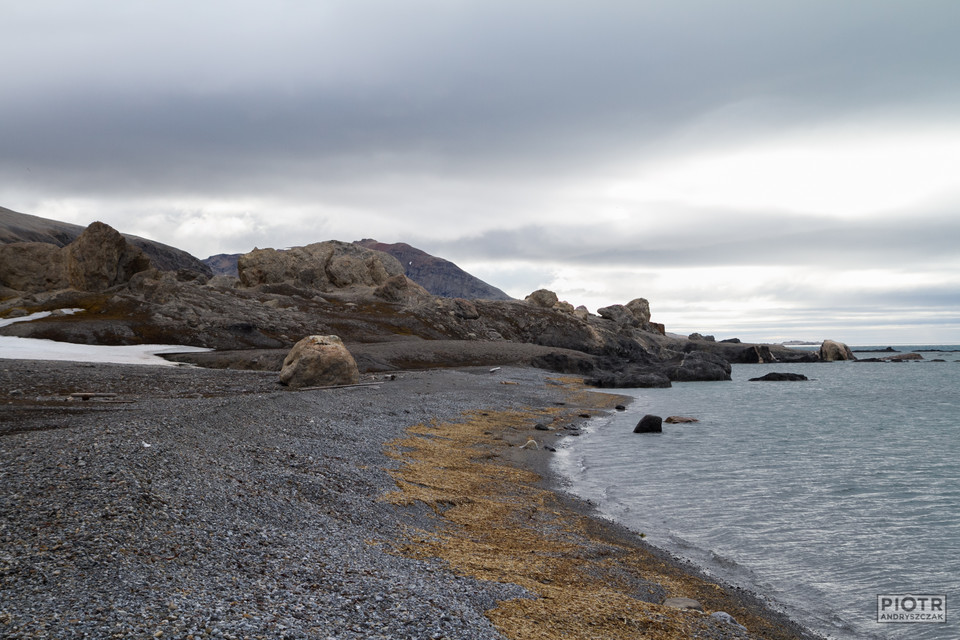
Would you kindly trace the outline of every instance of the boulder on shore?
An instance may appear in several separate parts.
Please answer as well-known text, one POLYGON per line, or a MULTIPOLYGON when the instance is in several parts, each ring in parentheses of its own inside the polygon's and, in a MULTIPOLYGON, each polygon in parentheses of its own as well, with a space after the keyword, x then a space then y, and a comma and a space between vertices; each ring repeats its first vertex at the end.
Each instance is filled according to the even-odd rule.
POLYGON ((355 384, 359 383, 359 372, 356 362, 339 337, 334 335, 311 335, 296 343, 284 360, 279 377, 280 383, 293 388, 355 384))
POLYGON ((662 418, 659 416, 648 414, 642 417, 634 429, 633 433, 658 433, 662 432, 662 418))
POLYGON ((849 346, 841 342, 830 340, 824 340, 819 351, 819 356, 822 361, 832 361, 857 360, 849 346))

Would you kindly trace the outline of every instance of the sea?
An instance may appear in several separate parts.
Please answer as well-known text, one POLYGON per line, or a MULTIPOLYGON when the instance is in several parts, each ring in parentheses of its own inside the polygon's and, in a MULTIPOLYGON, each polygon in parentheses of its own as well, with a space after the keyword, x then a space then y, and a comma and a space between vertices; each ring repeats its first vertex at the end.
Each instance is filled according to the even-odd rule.
MULTIPOLYGON (((769 605, 828 639, 960 640, 960 345, 893 345, 896 352, 919 352, 924 360, 899 362, 851 362, 733 365, 732 381, 675 383, 672 388, 617 390, 634 398, 625 411, 591 420, 581 436, 565 438, 554 463, 569 492, 594 503, 603 515, 645 535, 646 541, 698 565, 709 575, 759 594, 769 605), (946 622, 878 622, 892 607, 879 599, 898 596, 945 596, 946 622), (663 434, 635 434, 631 431, 643 415, 695 417, 699 422, 663 425, 663 434), (810 380, 795 382, 749 382, 769 372, 800 373, 810 380)), ((859 360, 895 355, 876 346, 853 347, 859 360)))

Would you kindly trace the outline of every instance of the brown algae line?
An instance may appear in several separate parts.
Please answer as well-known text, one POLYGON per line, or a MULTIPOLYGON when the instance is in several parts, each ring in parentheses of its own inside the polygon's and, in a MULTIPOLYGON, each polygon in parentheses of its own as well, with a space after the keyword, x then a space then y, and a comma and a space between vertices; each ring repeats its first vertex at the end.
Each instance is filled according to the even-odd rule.
POLYGON ((511 455, 544 455, 548 453, 518 451, 517 443, 538 432, 532 429, 538 421, 551 421, 555 425, 570 424, 583 410, 608 410, 623 397, 586 390, 564 380, 567 404, 557 408, 464 412, 462 421, 410 426, 405 437, 386 444, 388 455, 402 463, 390 471, 399 488, 382 499, 401 506, 420 502, 432 508, 439 522, 435 531, 408 531, 398 551, 413 557, 439 557, 456 573, 486 580, 520 585, 537 597, 503 601, 485 614, 502 634, 515 639, 592 638, 689 638, 706 625, 717 624, 706 616, 661 605, 664 598, 680 596, 697 599, 707 611, 722 610, 731 614, 760 638, 791 638, 798 637, 729 596, 722 588, 686 572, 600 522, 574 511, 555 493, 537 486, 540 476, 504 459, 511 455))

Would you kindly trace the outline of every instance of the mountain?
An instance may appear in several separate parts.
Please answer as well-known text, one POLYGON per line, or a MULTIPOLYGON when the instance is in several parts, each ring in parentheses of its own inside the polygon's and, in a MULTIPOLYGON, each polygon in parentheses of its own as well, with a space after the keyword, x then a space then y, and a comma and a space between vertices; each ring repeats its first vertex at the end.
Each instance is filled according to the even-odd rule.
POLYGON ((373 239, 362 239, 355 244, 391 255, 398 259, 405 269, 406 276, 436 296, 454 298, 496 300, 512 300, 511 296, 499 289, 466 272, 450 261, 429 254, 405 243, 386 244, 373 239))
MULTIPOLYGON (((7 244, 22 242, 39 242, 64 247, 78 238, 86 227, 21 213, 0 207, 0 243, 7 244)), ((122 234, 126 240, 143 251, 150 260, 153 266, 163 271, 173 271, 185 269, 207 275, 212 275, 210 268, 197 258, 184 251, 168 245, 127 234, 122 234)))
POLYGON ((238 263, 239 257, 243 254, 216 254, 202 260, 211 270, 214 275, 224 275, 234 277, 238 277, 238 263))

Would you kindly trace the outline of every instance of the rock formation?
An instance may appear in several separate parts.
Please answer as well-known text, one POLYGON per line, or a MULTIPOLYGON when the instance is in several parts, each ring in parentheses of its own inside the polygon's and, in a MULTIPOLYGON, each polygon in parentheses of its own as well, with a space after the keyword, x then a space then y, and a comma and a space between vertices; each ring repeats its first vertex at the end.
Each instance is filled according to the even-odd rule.
POLYGON ((255 287, 259 285, 288 283, 321 291, 327 291, 351 287, 376 287, 383 284, 390 276, 403 275, 403 268, 395 258, 386 254, 349 243, 337 241, 327 241, 284 250, 266 249, 256 249, 239 257, 237 266, 240 282, 247 287, 255 287))
MULTIPOLYGON (((57 247, 64 247, 73 242, 84 232, 85 227, 20 213, 0 207, 0 244, 31 242, 50 244, 57 247)), ((144 252, 154 268, 172 271, 186 269, 207 276, 212 275, 210 269, 202 262, 188 253, 174 247, 128 234, 123 234, 124 239, 132 245, 144 252)))
POLYGON ((823 361, 832 361, 855 360, 856 358, 853 354, 849 346, 843 343, 831 340, 824 340, 819 351, 819 358, 823 361))
POLYGON ((98 292, 129 281, 135 274, 149 269, 151 265, 149 260, 141 250, 131 244, 113 228, 101 222, 94 222, 71 243, 61 249, 52 244, 29 242, 0 245, 0 285, 16 291, 30 292, 49 291, 66 288, 72 288, 79 291, 98 292))
POLYGON ((292 388, 354 384, 359 383, 359 372, 355 360, 338 336, 332 335, 322 336, 313 334, 297 342, 284 360, 279 377, 280 383, 292 388))

